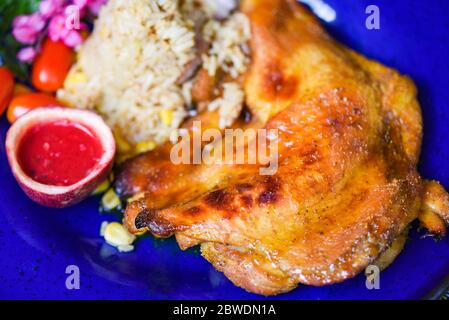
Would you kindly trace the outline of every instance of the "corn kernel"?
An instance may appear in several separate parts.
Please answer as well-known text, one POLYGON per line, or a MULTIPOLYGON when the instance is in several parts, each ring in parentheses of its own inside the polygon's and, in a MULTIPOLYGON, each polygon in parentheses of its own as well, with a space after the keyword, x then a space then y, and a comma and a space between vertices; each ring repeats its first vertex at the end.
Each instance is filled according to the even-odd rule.
POLYGON ((106 39, 108 36, 108 31, 106 27, 103 27, 100 31, 100 36, 102 39, 106 39))
POLYGON ((82 56, 82 48, 81 46, 79 50, 77 50, 76 54, 75 61, 79 61, 81 56, 82 56))
POLYGON ((117 246, 118 251, 121 252, 125 253, 130 252, 134 250, 134 246, 132 245, 119 245, 121 246, 117 246))
POLYGON ((142 141, 137 144, 135 148, 137 153, 142 153, 153 150, 156 146, 155 142, 151 141, 142 141))
POLYGON ((83 71, 77 71, 75 72, 69 73, 66 80, 65 81, 65 85, 68 86, 85 83, 88 82, 88 78, 83 71))
POLYGON ((160 111, 160 117, 163 123, 168 126, 172 124, 173 118, 173 111, 168 109, 165 109, 160 111))
POLYGON ((121 202, 118 196, 114 191, 112 188, 110 190, 106 192, 102 198, 102 205, 105 210, 109 211, 114 209, 118 207, 121 203, 121 202))
POLYGON ((129 251, 133 249, 132 244, 136 239, 136 236, 132 234, 121 224, 117 222, 108 223, 104 229, 104 238, 107 243, 118 248, 122 247, 123 251, 129 251))
POLYGON ((118 151, 123 154, 126 153, 130 152, 132 148, 131 146, 122 135, 118 129, 117 129, 115 130, 114 131, 114 135, 118 151))
POLYGON ((97 195, 105 192, 109 189, 110 185, 110 181, 109 179, 105 179, 92 193, 92 195, 97 195))
POLYGON ((107 221, 103 221, 100 228, 100 236, 103 237, 104 237, 105 233, 105 231, 109 223, 107 221))

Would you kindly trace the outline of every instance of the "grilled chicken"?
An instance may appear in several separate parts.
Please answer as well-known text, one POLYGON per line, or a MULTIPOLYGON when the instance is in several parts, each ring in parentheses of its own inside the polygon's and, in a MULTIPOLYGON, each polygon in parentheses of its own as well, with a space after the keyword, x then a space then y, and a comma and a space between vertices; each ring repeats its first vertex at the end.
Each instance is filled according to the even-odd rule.
MULTIPOLYGON (((235 127, 278 129, 279 168, 274 175, 259 175, 261 164, 252 165, 194 164, 176 165, 170 162, 170 144, 126 162, 116 182, 117 191, 124 197, 133 197, 126 209, 125 222, 132 232, 149 231, 160 238, 175 235, 181 249, 201 244, 202 255, 235 284, 249 291, 265 295, 272 295, 293 290, 299 283, 318 286, 339 282, 354 276, 365 269, 367 265, 379 261, 382 266, 387 266, 402 248, 408 226, 420 214, 424 197, 425 211, 448 220, 448 195, 441 186, 428 189, 416 170, 422 135, 422 123, 415 87, 410 79, 378 63, 369 60, 334 41, 307 10, 292 0, 244 0, 241 9, 250 18, 252 30, 252 64, 245 80, 246 103, 253 116, 249 123, 239 122, 235 127)), ((202 129, 217 127, 217 115, 206 113, 194 120, 202 120, 202 129)), ((191 121, 185 126, 194 131, 191 121)))

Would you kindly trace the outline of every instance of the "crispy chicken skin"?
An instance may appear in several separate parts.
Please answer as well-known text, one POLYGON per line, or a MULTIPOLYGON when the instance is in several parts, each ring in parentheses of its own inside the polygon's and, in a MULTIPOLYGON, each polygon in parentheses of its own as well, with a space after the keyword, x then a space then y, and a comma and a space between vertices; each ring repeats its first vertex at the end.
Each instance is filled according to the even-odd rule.
POLYGON ((424 185, 424 189, 423 202, 419 216, 420 221, 422 226, 428 230, 432 234, 438 236, 444 236, 446 233, 446 227, 449 223, 449 195, 443 187, 437 181, 426 181, 424 185))
MULTIPOLYGON (((175 165, 170 162, 167 145, 127 162, 115 183, 121 196, 142 195, 127 206, 124 220, 132 232, 149 230, 155 235, 163 237, 175 235, 182 250, 200 243, 202 255, 235 284, 249 291, 265 295, 273 295, 292 290, 300 283, 319 286, 339 282, 354 276, 379 258, 420 214, 423 195, 428 209, 447 219, 447 195, 443 188, 424 193, 424 183, 416 169, 421 144, 422 128, 420 109, 416 99, 416 90, 411 80, 342 46, 330 38, 314 17, 304 8, 292 0, 244 0, 241 9, 250 18, 252 30, 252 65, 245 81, 246 102, 253 116, 252 123, 236 125, 243 127, 278 129, 279 167, 275 175, 261 176, 258 165, 175 165), (437 192, 442 201, 431 201, 437 192)), ((397 255, 405 240, 397 247, 382 264, 386 266, 397 255)), ((201 117, 209 120, 205 127, 214 127, 207 113, 201 117)))

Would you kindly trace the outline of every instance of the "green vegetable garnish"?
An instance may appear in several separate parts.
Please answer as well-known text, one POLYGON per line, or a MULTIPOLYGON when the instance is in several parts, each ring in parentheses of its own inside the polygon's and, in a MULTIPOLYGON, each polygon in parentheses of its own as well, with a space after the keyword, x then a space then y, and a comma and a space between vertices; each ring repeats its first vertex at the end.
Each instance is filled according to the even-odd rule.
POLYGON ((11 32, 12 30, 12 22, 17 15, 29 14, 38 10, 40 0, 0 0, 0 65, 5 65, 12 71, 19 80, 27 81, 30 67, 28 64, 20 62, 16 57, 19 50, 23 45, 17 42, 14 38, 11 32))

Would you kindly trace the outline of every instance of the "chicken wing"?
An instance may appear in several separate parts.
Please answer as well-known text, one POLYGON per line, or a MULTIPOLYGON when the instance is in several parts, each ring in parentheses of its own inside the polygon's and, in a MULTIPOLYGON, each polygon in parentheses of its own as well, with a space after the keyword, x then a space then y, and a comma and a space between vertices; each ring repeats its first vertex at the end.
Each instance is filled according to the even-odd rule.
MULTIPOLYGON (((235 284, 249 291, 265 295, 277 294, 291 290, 299 284, 322 285, 338 282, 352 277, 377 260, 419 215, 423 194, 423 182, 416 169, 421 144, 422 128, 420 109, 416 99, 416 90, 411 80, 380 64, 369 60, 334 41, 307 10, 292 0, 244 0, 241 9, 251 20, 252 36, 251 43, 252 63, 245 80, 246 103, 253 116, 252 122, 237 124, 243 128, 278 129, 279 168, 274 175, 259 175, 260 164, 253 165, 191 164, 177 166, 170 162, 168 145, 127 162, 116 183, 118 192, 123 196, 141 195, 127 206, 125 220, 130 230, 136 232, 148 230, 160 237, 175 235, 182 250, 200 243, 202 255, 235 284)), ((212 120, 207 112, 202 118, 212 120)))

